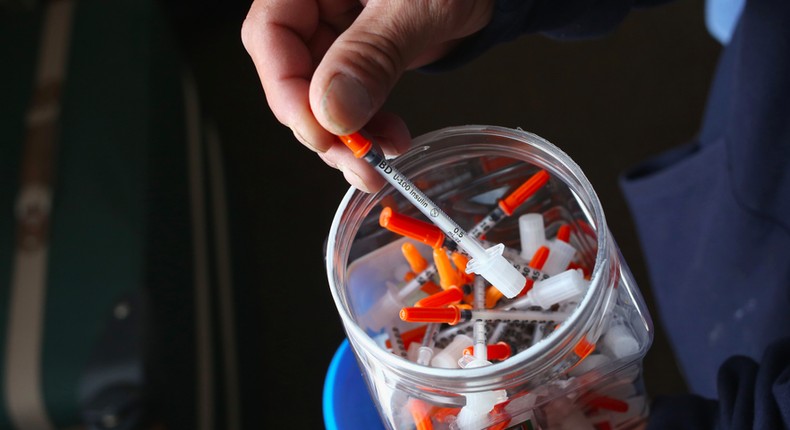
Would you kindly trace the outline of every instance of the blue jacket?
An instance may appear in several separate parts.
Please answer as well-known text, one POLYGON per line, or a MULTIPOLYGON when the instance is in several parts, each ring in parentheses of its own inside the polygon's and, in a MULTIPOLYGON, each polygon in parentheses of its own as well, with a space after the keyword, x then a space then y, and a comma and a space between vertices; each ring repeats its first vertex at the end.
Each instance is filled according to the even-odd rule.
POLYGON ((718 65, 700 133, 695 141, 633 168, 622 177, 622 185, 637 226, 661 318, 693 396, 655 399, 649 429, 790 429, 790 263, 790 75, 790 2, 781 0, 748 0, 718 65))

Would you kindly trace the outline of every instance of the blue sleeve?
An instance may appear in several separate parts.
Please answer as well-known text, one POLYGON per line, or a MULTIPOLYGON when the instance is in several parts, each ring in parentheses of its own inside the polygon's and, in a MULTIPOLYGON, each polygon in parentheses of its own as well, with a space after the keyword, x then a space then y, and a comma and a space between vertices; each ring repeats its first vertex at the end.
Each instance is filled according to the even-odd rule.
POLYGON ((615 29, 632 9, 663 3, 670 0, 497 0, 491 20, 486 27, 460 44, 450 55, 436 62, 421 68, 424 72, 437 72, 454 68, 471 61, 495 45, 510 41, 527 34, 538 34, 557 39, 576 39, 598 37, 606 34, 615 29))
POLYGON ((663 430, 667 429, 682 430, 718 429, 739 430, 766 429, 790 429, 790 337, 771 344, 766 350, 759 363, 750 357, 736 356, 727 359, 718 372, 718 402, 695 395, 658 397, 653 401, 648 430, 663 430))

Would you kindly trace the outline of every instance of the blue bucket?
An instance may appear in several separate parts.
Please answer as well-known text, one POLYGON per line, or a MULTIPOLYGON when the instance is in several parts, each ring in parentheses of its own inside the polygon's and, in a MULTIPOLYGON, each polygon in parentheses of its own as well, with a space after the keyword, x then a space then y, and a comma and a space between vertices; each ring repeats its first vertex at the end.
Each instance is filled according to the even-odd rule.
POLYGON ((355 357, 346 338, 337 349, 330 364, 325 380, 323 392, 323 413, 325 425, 328 430, 381 430, 385 429, 374 403, 370 395, 355 357))

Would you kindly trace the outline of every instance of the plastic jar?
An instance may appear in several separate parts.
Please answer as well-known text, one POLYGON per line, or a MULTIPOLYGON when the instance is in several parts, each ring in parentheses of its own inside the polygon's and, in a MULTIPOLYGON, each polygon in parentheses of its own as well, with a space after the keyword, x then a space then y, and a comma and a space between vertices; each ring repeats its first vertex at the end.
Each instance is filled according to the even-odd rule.
MULTIPOLYGON (((422 290, 391 304, 409 268, 400 251, 405 238, 379 226, 379 215, 384 205, 417 218, 421 215, 391 186, 371 195, 350 189, 337 210, 326 244, 326 264, 331 291, 349 341, 385 427, 392 429, 507 429, 629 429, 643 422, 649 411, 642 381, 642 361, 652 341, 653 328, 646 306, 608 228, 597 195, 577 164, 557 147, 530 132, 493 126, 462 126, 438 130, 419 137, 408 152, 390 161, 457 223, 467 229, 489 213, 503 196, 541 168, 551 174, 548 183, 485 234, 484 241, 505 244, 511 255, 521 250, 519 218, 528 213, 542 213, 546 238, 552 238, 563 224, 572 230, 570 243, 577 249, 571 266, 586 276, 588 288, 581 298, 560 305, 570 316, 559 324, 533 321, 508 323, 498 335, 515 349, 509 358, 478 367, 450 368, 419 364, 406 353, 419 338, 410 338, 425 325, 401 321, 397 308, 410 305, 423 294, 422 290)), ((471 334, 472 322, 440 327, 435 343, 438 355, 471 334)), ((491 335, 502 321, 487 321, 487 333, 491 335)), ((421 248, 428 259, 430 250, 421 248)))

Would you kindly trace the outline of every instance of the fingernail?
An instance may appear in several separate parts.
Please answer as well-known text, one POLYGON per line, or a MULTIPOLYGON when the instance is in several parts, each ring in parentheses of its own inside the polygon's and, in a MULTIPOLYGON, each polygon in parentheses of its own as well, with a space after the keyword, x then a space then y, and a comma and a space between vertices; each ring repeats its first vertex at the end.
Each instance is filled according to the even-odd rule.
POLYGON ((343 74, 337 74, 331 80, 321 102, 321 108, 326 118, 330 121, 334 128, 331 132, 338 135, 350 133, 361 127, 366 121, 372 108, 372 101, 368 92, 359 80, 343 74))

